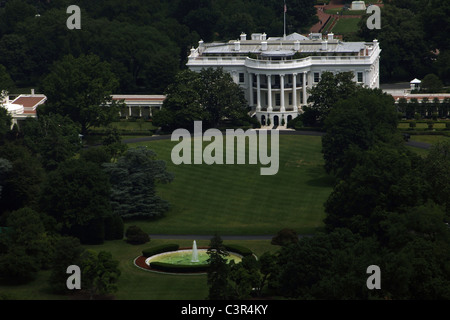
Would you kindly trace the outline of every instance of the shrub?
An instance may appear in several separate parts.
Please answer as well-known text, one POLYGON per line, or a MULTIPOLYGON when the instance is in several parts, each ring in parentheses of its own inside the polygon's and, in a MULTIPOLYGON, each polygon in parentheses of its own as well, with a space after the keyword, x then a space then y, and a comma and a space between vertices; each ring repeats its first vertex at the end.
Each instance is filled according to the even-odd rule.
POLYGON ((298 241, 298 235, 294 230, 287 228, 285 228, 278 232, 277 235, 272 238, 271 244, 274 245, 286 246, 292 243, 297 243, 298 241))
POLYGON ((236 253, 245 257, 246 256, 252 255, 253 253, 251 250, 245 247, 239 245, 235 245, 231 244, 229 245, 225 245, 226 250, 231 252, 236 253))
POLYGON ((303 126, 302 117, 298 116, 297 117, 287 122, 287 128, 298 129, 302 128, 303 126))
POLYGON ((123 239, 124 233, 124 224, 122 219, 119 215, 115 214, 114 214, 106 218, 105 219, 105 240, 118 240, 123 239))
POLYGON ((409 121, 409 127, 411 128, 415 128, 416 126, 416 122, 415 121, 411 121, 410 123, 409 121))
POLYGON ((428 121, 427 123, 429 131, 430 130, 432 130, 434 125, 434 122, 432 121, 428 121))
POLYGON ((185 265, 179 265, 167 263, 159 262, 150 262, 150 267, 154 269, 166 272, 186 273, 205 272, 206 272, 209 266, 208 264, 185 265))
POLYGON ((142 230, 142 229, 137 226, 132 225, 128 227, 125 235, 127 239, 127 242, 133 244, 141 244, 146 243, 150 241, 150 239, 149 235, 142 230))
POLYGON ((446 130, 450 130, 450 122, 446 122, 445 125, 446 130))
POLYGON ((175 251, 179 249, 179 245, 177 244, 163 244, 165 245, 161 245, 145 249, 142 251, 142 255, 145 257, 149 257, 160 253, 172 251, 175 251))

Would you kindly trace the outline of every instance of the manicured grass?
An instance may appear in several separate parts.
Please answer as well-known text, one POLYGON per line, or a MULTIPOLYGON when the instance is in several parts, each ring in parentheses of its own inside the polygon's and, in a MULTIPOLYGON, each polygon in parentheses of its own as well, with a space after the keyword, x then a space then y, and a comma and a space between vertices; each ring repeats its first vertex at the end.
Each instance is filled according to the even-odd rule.
POLYGON ((358 23, 360 20, 360 18, 342 18, 338 20, 333 29, 332 28, 333 33, 342 34, 356 32, 358 29, 358 23))
POLYGON ((450 137, 439 135, 412 135, 411 137, 410 135, 410 140, 415 141, 428 143, 433 144, 435 144, 439 142, 443 142, 445 141, 450 142, 450 137))
MULTIPOLYGON (((172 207, 165 217, 156 221, 145 221, 127 222, 137 224, 145 231, 151 234, 203 234, 210 235, 216 232, 222 235, 235 235, 274 234, 281 229, 287 227, 293 228, 299 233, 312 233, 323 226, 324 211, 323 205, 332 189, 332 179, 324 171, 321 151, 321 138, 312 136, 280 136, 279 169, 277 175, 267 176, 260 175, 260 165, 205 165, 174 165, 171 160, 171 150, 178 142, 163 140, 130 145, 130 147, 143 145, 155 151, 159 159, 165 160, 169 171, 174 173, 175 178, 172 183, 158 186, 160 196, 170 202, 172 207)), ((203 147, 207 146, 210 142, 204 142, 203 147)))
MULTIPOLYGON (((143 145, 154 150, 159 158, 165 160, 169 171, 175 174, 173 183, 158 186, 158 191, 162 198, 168 200, 173 206, 166 216, 156 221, 128 221, 126 227, 132 224, 140 225, 149 234, 204 234, 211 235, 216 232, 220 235, 240 234, 244 235, 261 234, 275 235, 281 228, 289 227, 301 234, 310 234, 323 226, 324 211, 323 204, 332 190, 332 180, 324 171, 321 151, 321 138, 312 136, 280 136, 279 169, 278 174, 271 176, 260 176, 260 165, 174 165, 171 160, 171 149, 178 143, 167 140, 154 141, 130 145, 132 147, 143 145)), ((144 248, 173 242, 189 247, 196 240, 199 247, 209 245, 209 240, 196 239, 184 240, 164 240, 152 239, 150 243, 139 245, 131 245, 122 240, 108 241, 101 245, 86 246, 88 249, 111 252, 114 259, 119 261, 121 273, 115 298, 121 300, 192 300, 205 299, 208 293, 206 275, 181 275, 159 274, 140 269, 133 264, 134 259, 139 256, 144 248)), ((68 299, 68 297, 51 294, 48 290, 47 281, 50 271, 40 271, 36 280, 21 286, 8 286, 0 283, 0 297, 5 296, 11 299, 68 299)), ((265 252, 276 252, 280 247, 271 245, 269 240, 237 240, 223 242, 227 244, 237 244, 250 248, 258 257, 265 252)), ((204 142, 205 148, 210 142, 204 142)))
MULTIPOLYGON (((433 124, 433 128, 436 129, 444 129, 445 127, 445 122, 436 122, 433 124)), ((424 122, 417 122, 415 128, 420 129, 426 129, 428 128, 428 124, 424 122)), ((398 128, 402 129, 406 129, 410 128, 409 125, 409 123, 403 122, 402 122, 398 124, 398 128)))
MULTIPOLYGON (((160 274, 147 271, 140 269, 134 265, 134 259, 141 255, 142 250, 149 247, 169 243, 178 243, 182 247, 188 247, 192 246, 192 240, 151 240, 149 243, 140 245, 131 245, 122 240, 116 240, 114 241, 108 241, 101 245, 89 246, 85 246, 86 249, 90 249, 97 252, 102 251, 111 252, 113 259, 119 261, 119 267, 121 274, 118 284, 118 291, 114 294, 115 299, 122 300, 201 300, 206 298, 208 293, 208 289, 206 281, 206 275, 180 275, 160 274)), ((35 280, 25 285, 11 286, 0 284, 0 298, 4 297, 9 299, 32 300, 41 300, 70 299, 70 296, 56 295, 49 292, 47 282, 50 272, 48 271, 41 271, 35 280)), ((258 256, 265 252, 275 252, 280 248, 270 244, 270 240, 262 240, 240 241, 235 240, 233 241, 224 241, 225 244, 238 244, 246 247, 250 249, 258 256)), ((209 240, 197 240, 198 246, 208 246, 209 240)))

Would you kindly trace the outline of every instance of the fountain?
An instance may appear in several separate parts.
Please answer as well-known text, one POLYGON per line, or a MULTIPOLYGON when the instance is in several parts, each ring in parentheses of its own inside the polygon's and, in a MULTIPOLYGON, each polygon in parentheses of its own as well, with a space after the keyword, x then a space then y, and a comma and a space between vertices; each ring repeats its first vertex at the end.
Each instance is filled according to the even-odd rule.
POLYGON ((193 242, 192 253, 192 257, 191 262, 195 263, 198 262, 199 262, 198 256, 198 252, 197 247, 195 239, 193 242))
MULTIPOLYGON (((205 273, 208 267, 210 257, 207 249, 198 249, 197 246, 195 239, 193 242, 192 248, 173 249, 159 253, 146 257, 142 263, 154 270, 172 273, 205 273)), ((229 252, 229 255, 225 257, 226 262, 234 261, 234 263, 238 263, 242 260, 242 256, 240 254, 229 252)))

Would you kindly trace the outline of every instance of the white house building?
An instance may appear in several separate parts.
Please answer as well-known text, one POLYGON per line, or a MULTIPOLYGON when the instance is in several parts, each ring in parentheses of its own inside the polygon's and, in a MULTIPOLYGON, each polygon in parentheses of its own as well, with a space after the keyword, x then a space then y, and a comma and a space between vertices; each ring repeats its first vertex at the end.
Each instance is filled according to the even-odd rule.
POLYGON ((221 67, 232 75, 234 81, 242 87, 249 105, 253 108, 253 113, 264 126, 269 118, 272 124, 277 125, 295 118, 301 111, 301 107, 307 104, 308 94, 307 90, 319 82, 322 73, 326 71, 336 73, 350 71, 354 73, 354 81, 371 88, 379 88, 379 61, 381 49, 377 40, 370 42, 343 42, 339 39, 335 39, 333 34, 328 34, 324 39, 321 33, 311 33, 308 37, 295 33, 283 37, 273 38, 268 38, 266 34, 257 33, 248 38, 246 34, 241 34, 239 39, 226 42, 205 43, 199 40, 199 47, 191 49, 187 64, 188 69, 199 72, 204 68, 213 67, 221 67))

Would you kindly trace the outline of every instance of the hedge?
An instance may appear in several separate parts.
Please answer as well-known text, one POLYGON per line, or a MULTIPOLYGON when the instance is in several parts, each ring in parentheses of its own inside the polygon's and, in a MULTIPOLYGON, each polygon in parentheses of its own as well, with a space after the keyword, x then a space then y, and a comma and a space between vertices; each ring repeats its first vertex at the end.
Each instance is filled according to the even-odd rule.
POLYGON ((231 245, 224 245, 226 250, 231 252, 236 253, 245 257, 246 256, 252 255, 253 253, 251 250, 245 247, 239 245, 235 245, 229 244, 231 245))
POLYGON ((156 261, 157 262, 151 262, 150 265, 151 268, 157 270, 166 272, 187 273, 206 272, 209 266, 208 264, 185 265, 179 265, 167 263, 160 262, 156 261))
POLYGON ((145 257, 149 257, 158 254, 171 251, 176 251, 179 249, 179 245, 177 244, 164 244, 166 245, 161 245, 142 250, 142 255, 145 257))

